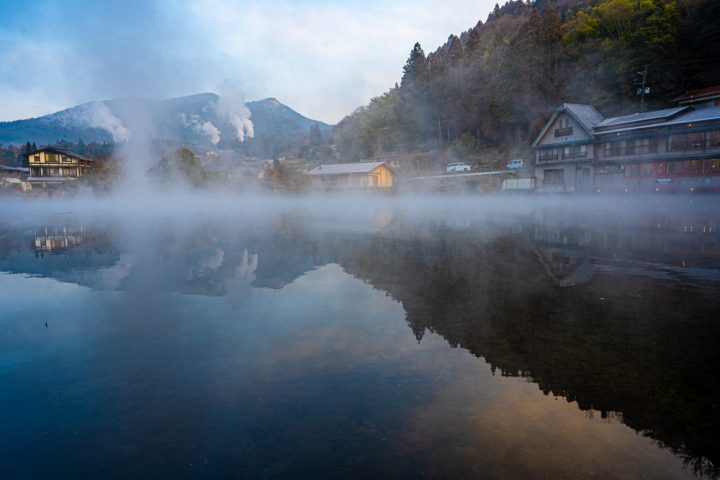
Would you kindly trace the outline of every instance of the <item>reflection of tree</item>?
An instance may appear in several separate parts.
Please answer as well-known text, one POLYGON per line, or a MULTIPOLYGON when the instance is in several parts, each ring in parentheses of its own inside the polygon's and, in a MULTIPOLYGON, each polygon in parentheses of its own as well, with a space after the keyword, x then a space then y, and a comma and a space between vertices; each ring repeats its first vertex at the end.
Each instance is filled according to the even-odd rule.
MULTIPOLYGON (((563 287, 547 275, 546 266, 539 262, 534 247, 515 238, 505 237, 479 244, 470 234, 447 233, 434 239, 371 238, 360 241, 332 242, 334 257, 348 272, 366 280, 401 301, 407 313, 408 324, 419 340, 426 330, 440 334, 453 346, 460 346, 487 359, 493 370, 509 376, 523 375, 532 378, 544 392, 564 396, 584 410, 599 409, 604 417, 620 412, 625 423, 685 457, 693 467, 715 476, 720 461, 718 443, 720 383, 714 367, 720 358, 716 345, 720 344, 719 305, 711 290, 692 289, 649 277, 598 274, 592 279, 585 275, 580 285, 563 287)), ((577 266, 586 261, 579 253, 577 266)))

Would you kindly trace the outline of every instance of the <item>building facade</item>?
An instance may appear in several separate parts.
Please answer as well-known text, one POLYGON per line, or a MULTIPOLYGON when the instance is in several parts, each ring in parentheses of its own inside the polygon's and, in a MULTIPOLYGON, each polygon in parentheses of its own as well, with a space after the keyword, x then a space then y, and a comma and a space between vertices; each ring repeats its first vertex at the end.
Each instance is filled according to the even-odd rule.
POLYGON ((535 170, 537 190, 547 192, 667 191, 687 191, 720 190, 720 109, 705 95, 700 103, 686 102, 679 107, 610 118, 605 118, 590 105, 564 104, 557 108, 533 144, 535 151, 535 170))
POLYGON ((393 170, 384 162, 367 162, 321 165, 306 172, 310 179, 310 184, 312 188, 329 190, 342 189, 372 189, 385 190, 392 189, 394 176, 393 170))
POLYGON ((28 155, 29 174, 28 180, 31 184, 46 187, 62 185, 69 180, 76 179, 86 174, 88 170, 92 168, 93 160, 76 154, 53 147, 43 147, 28 155))

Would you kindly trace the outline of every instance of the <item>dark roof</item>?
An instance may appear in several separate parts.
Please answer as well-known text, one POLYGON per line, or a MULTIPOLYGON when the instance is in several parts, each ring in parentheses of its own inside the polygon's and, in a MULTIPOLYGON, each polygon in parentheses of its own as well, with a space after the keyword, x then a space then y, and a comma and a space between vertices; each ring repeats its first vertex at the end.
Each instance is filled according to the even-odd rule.
POLYGON ((593 135, 593 127, 604 118, 593 106, 582 104, 574 104, 564 103, 556 108, 551 117, 545 125, 532 144, 533 148, 537 146, 559 114, 565 112, 578 122, 578 123, 592 139, 593 135))
POLYGON ((705 99, 709 99, 720 96, 720 85, 716 86, 712 86, 701 89, 690 90, 673 100, 682 103, 689 103, 693 101, 701 101, 705 99))
POLYGON ((35 152, 31 152, 28 156, 39 152, 47 152, 60 154, 76 158, 87 161, 95 161, 94 159, 81 155, 59 148, 51 146, 39 147, 35 152))
POLYGON ((653 122, 640 125, 632 124, 620 124, 613 128, 609 128, 605 130, 596 133, 600 134, 617 133, 628 132, 645 128, 649 128, 663 126, 667 126, 709 121, 716 121, 720 120, 720 107, 703 108, 695 110, 688 106, 688 112, 667 120, 663 119, 653 122))
POLYGON ((561 108, 568 112, 590 133, 595 125, 602 121, 603 117, 595 108, 590 105, 580 104, 574 104, 564 103, 561 108))
POLYGON ((687 106, 682 107, 678 107, 641 113, 636 113, 628 115, 610 118, 604 120, 595 125, 596 129, 601 129, 639 123, 650 122, 654 123, 660 121, 667 121, 691 108, 687 106))

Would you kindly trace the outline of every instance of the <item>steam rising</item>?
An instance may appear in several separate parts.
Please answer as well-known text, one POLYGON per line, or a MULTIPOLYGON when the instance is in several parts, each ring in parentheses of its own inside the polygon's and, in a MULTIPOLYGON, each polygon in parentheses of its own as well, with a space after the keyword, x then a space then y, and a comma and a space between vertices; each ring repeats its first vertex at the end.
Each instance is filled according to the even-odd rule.
POLYGON ((131 137, 131 132, 123 125, 122 121, 115 116, 105 102, 93 102, 81 106, 76 109, 66 110, 63 114, 62 123, 69 125, 80 125, 92 128, 100 128, 110 133, 114 142, 123 143, 129 141, 131 137))
POLYGON ((232 124, 236 132, 236 137, 240 142, 244 142, 246 138, 254 138, 254 127, 250 118, 252 114, 245 104, 245 94, 237 84, 228 80, 226 80, 217 87, 219 98, 215 106, 215 111, 220 117, 225 118, 232 124))
POLYGON ((209 137, 210 141, 213 145, 217 145, 221 138, 220 131, 211 121, 204 121, 197 115, 193 114, 188 117, 185 113, 180 113, 179 118, 184 126, 190 128, 197 133, 205 135, 209 137))

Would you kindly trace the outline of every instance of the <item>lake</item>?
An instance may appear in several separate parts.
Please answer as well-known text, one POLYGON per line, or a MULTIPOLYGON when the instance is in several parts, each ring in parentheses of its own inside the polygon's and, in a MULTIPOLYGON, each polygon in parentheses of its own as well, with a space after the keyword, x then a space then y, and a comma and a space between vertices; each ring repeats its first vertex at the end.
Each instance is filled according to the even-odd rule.
POLYGON ((720 471, 720 203, 718 197, 437 197, 192 198, 137 200, 122 199, 7 202, 0 216, 0 470, 3 478, 472 478, 668 478, 718 478, 720 471))

